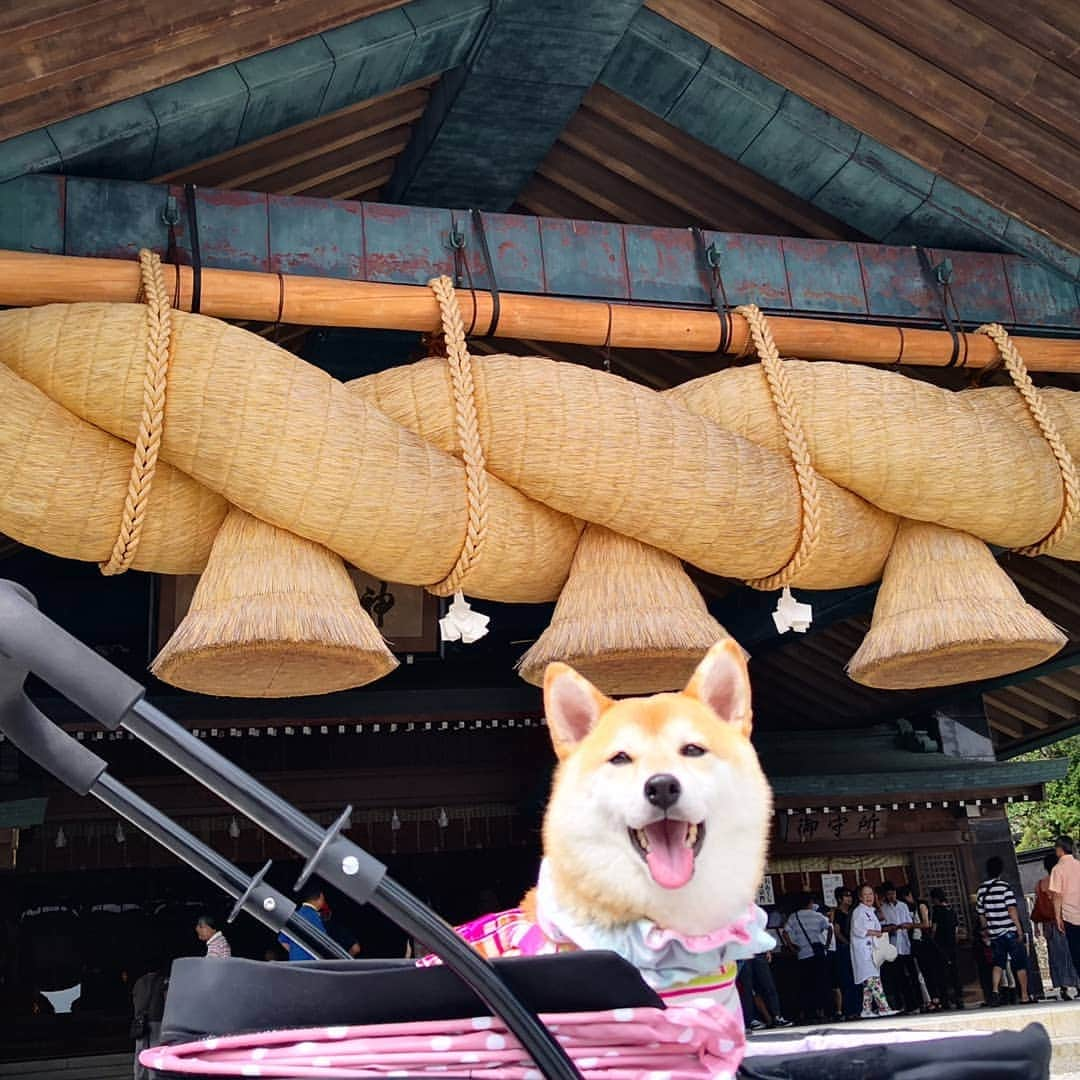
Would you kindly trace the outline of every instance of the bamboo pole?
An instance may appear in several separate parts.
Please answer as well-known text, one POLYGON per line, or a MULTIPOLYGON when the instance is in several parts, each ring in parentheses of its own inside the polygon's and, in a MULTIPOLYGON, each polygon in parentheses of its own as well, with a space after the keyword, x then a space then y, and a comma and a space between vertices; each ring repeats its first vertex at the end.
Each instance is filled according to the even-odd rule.
MULTIPOLYGON (((200 312, 220 318, 342 327, 432 331, 441 326, 437 300, 428 287, 206 268, 202 271, 200 312)), ((717 352, 721 323, 715 311, 502 293, 498 336, 621 348, 717 352)), ((780 352, 804 359, 822 359, 880 365, 948 366, 954 346, 947 331, 770 315, 770 324, 780 352)), ((0 251, 0 305, 21 307, 53 303, 134 301, 139 283, 138 262, 0 251)), ((1014 337, 1030 371, 1080 372, 1080 340, 1014 337)), ((484 335, 492 319, 492 300, 488 293, 461 290, 458 297, 465 322, 484 335)), ((998 360, 997 348, 985 335, 965 334, 960 360, 969 368, 980 368, 998 360)), ((179 297, 175 306, 190 311, 193 276, 191 267, 165 266, 167 288, 179 297)), ((748 326, 740 315, 731 315, 730 353, 737 356, 750 351, 748 326)))

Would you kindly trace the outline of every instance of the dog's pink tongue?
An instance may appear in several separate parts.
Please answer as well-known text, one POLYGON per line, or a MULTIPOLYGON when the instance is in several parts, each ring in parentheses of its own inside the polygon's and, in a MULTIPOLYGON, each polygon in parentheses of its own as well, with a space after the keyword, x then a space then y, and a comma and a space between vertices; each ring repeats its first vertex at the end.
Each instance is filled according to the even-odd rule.
POLYGON ((687 822, 666 819, 645 827, 649 843, 649 850, 646 856, 646 863, 655 882, 662 887, 670 889, 680 888, 690 881, 694 871, 694 853, 685 843, 689 826, 687 822))

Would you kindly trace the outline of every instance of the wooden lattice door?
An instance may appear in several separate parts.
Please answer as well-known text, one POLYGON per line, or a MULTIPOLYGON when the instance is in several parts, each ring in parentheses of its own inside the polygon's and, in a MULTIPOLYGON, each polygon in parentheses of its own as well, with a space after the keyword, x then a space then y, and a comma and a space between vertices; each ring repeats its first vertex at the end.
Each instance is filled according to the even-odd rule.
POLYGON ((971 939, 971 924, 966 889, 957 853, 951 850, 915 853, 915 869, 920 897, 928 898, 930 889, 941 888, 957 916, 958 924, 958 933, 971 939))

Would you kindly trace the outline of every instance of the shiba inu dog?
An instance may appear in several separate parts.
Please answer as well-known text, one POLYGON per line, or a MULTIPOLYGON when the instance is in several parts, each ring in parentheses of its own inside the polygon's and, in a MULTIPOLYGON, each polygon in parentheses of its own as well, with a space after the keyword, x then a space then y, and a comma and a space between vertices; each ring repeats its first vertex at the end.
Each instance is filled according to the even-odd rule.
MULTIPOLYGON (((763 871, 772 796, 752 746, 750 685, 743 652, 729 639, 711 648, 682 692, 612 701, 571 668, 558 662, 547 667, 544 688, 547 723, 559 762, 543 827, 543 856, 537 885, 515 909, 487 914, 456 929, 461 936, 486 957, 527 956, 582 949, 613 951, 632 964, 664 1001, 666 1010, 615 1009, 608 1018, 623 1024, 621 1046, 612 1050, 608 1028, 600 1028, 606 1056, 624 1054, 640 1065, 652 1053, 659 1064, 640 1075, 670 1075, 670 1062, 679 1059, 687 1075, 734 1076, 745 1049, 744 1024, 736 987, 737 961, 776 946, 765 930, 765 915, 753 902, 763 871)), ((583 1065, 596 1059, 591 1048, 574 1045, 583 1065)), ((422 966, 440 961, 431 955, 418 961, 422 966)))
MULTIPOLYGON (((545 675, 544 694, 547 723, 559 762, 543 827, 544 869, 540 888, 573 923, 613 929, 645 920, 664 931, 687 937, 707 936, 737 921, 751 906, 762 877, 772 796, 750 741, 752 718, 750 683, 742 649, 731 639, 716 644, 706 655, 682 692, 612 701, 566 664, 550 664, 545 675)), ((531 893, 524 910, 536 904, 531 893)))

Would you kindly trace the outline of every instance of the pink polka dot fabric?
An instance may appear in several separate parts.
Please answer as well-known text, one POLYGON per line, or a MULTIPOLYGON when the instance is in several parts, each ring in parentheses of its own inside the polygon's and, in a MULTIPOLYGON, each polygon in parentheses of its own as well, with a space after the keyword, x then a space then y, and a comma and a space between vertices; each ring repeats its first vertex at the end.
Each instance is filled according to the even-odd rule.
MULTIPOLYGON (((540 1074, 515 1038, 495 1018, 484 1016, 465 1019, 268 1032, 208 1039, 144 1051, 139 1058, 145 1067, 165 1072, 203 1077, 351 1078, 405 1076, 482 1077, 491 1080, 541 1080, 540 1074)), ((745 1047, 741 1019, 709 997, 707 987, 697 986, 694 997, 670 1001, 667 1008, 630 1008, 596 1012, 547 1015, 543 1018, 587 1080, 694 1080, 733 1077, 745 1047)))

